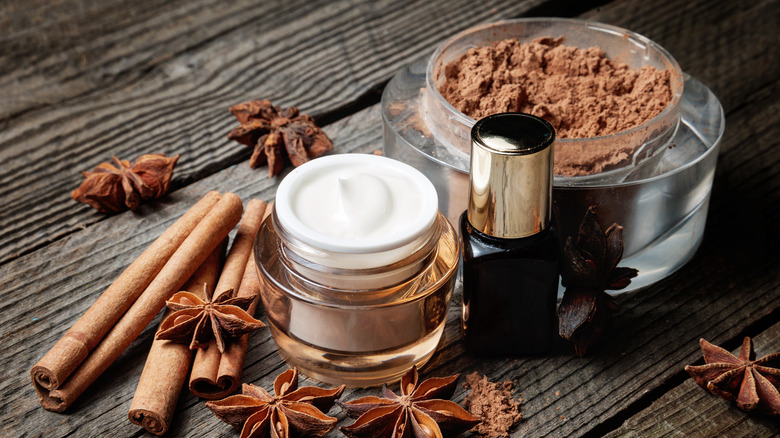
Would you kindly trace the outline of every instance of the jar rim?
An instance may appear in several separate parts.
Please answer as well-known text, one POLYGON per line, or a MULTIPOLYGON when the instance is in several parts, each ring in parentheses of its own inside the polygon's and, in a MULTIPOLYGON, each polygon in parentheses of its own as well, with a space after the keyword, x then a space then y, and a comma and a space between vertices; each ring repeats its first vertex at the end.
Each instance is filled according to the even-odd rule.
POLYGON ((637 125, 615 133, 583 138, 557 138, 556 142, 564 144, 624 137, 631 134, 642 131, 656 124, 673 112, 677 111, 683 92, 683 74, 678 62, 667 50, 657 43, 641 34, 616 26, 592 21, 571 18, 533 17, 507 19, 475 26, 460 32, 441 43, 429 59, 426 68, 426 90, 431 93, 436 101, 448 110, 448 116, 455 119, 468 126, 473 125, 477 121, 459 111, 441 95, 436 84, 436 79, 441 72, 437 64, 442 53, 455 43, 478 32, 488 32, 497 27, 536 23, 563 23, 586 28, 592 31, 615 35, 646 51, 652 50, 660 54, 664 60, 677 86, 673 87, 671 101, 659 114, 637 125))
POLYGON ((390 158, 368 154, 341 154, 317 158, 296 168, 282 180, 278 187, 274 209, 282 226, 299 240, 319 250, 349 254, 367 254, 383 252, 403 247, 428 232, 433 225, 438 213, 438 199, 435 187, 429 179, 418 170, 407 164, 390 158), (352 239, 333 236, 315 230, 300 219, 293 208, 292 199, 310 174, 316 172, 340 166, 358 166, 379 167, 393 174, 408 180, 419 192, 421 201, 416 215, 404 223, 403 229, 391 235, 371 238, 352 239))

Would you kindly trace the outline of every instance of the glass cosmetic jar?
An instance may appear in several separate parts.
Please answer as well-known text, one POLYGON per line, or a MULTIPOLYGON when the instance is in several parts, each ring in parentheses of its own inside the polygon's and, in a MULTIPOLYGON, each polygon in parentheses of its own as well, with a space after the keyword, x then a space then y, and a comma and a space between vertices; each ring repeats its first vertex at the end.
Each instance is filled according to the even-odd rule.
POLYGON ((460 252, 459 240, 451 224, 439 211, 435 188, 423 174, 406 164, 384 157, 360 154, 346 154, 319 158, 295 169, 280 183, 273 213, 261 226, 255 241, 255 260, 262 285, 261 296, 272 334, 282 357, 308 375, 324 382, 354 386, 369 386, 398 379, 414 364, 421 365, 431 357, 443 332, 449 301, 453 291, 460 252))
POLYGON ((583 48, 599 45, 610 58, 637 68, 648 65, 670 70, 673 95, 669 107, 654 118, 634 128, 606 136, 583 139, 556 140, 554 148, 586 148, 615 143, 634 144, 636 153, 625 166, 590 175, 564 177, 556 175, 553 182, 553 200, 561 238, 574 234, 589 205, 595 205, 603 228, 617 222, 624 227, 624 255, 621 265, 639 269, 639 276, 621 293, 645 287, 673 273, 693 256, 702 239, 718 152, 725 127, 723 111, 718 99, 705 85, 680 71, 679 66, 665 50, 645 37, 624 29, 588 21, 553 18, 525 18, 487 24, 469 29, 442 43, 433 55, 420 59, 398 72, 385 88, 381 103, 384 128, 384 154, 420 169, 436 186, 441 211, 453 222, 467 207, 469 160, 469 132, 475 121, 450 105, 438 91, 441 67, 472 48, 508 38, 518 38, 522 43, 544 36, 564 36, 563 44, 583 48))
POLYGON ((643 66, 669 71, 670 101, 664 110, 650 119, 629 129, 606 135, 586 138, 556 138, 555 148, 558 156, 565 150, 571 151, 568 155, 577 156, 588 150, 617 150, 626 155, 626 159, 598 173, 569 177, 556 177, 559 181, 571 185, 609 184, 638 178, 650 171, 658 163, 679 126, 680 117, 679 112, 684 83, 683 75, 678 63, 665 49, 642 35, 615 26, 578 20, 557 18, 524 18, 476 26, 454 36, 440 45, 427 62, 425 74, 425 85, 421 94, 421 116, 435 138, 448 148, 468 156, 470 145, 470 132, 475 120, 456 109, 439 93, 439 88, 445 81, 444 68, 473 48, 488 46, 504 39, 515 39, 527 44, 537 38, 564 36, 563 45, 583 49, 598 47, 612 60, 627 65, 638 72, 643 66))

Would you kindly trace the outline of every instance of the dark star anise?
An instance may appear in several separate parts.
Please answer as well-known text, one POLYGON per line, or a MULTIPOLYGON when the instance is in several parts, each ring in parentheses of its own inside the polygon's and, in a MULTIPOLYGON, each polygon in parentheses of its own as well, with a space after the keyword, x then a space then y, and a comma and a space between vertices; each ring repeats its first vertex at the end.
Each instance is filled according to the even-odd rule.
POLYGON ((714 345, 703 339, 699 339, 705 364, 700 366, 686 366, 685 369, 699 386, 728 401, 736 401, 737 406, 746 411, 758 409, 772 415, 780 415, 780 369, 769 365, 780 366, 780 352, 773 353, 756 360, 751 339, 745 336, 738 357, 718 346, 714 345))
MULTIPOLYGON (((177 292, 166 304, 172 312, 161 325, 155 338, 169 340, 178 343, 189 344, 190 349, 203 348, 207 346, 212 338, 216 340, 217 347, 220 352, 224 352, 226 342, 240 337, 245 334, 266 326, 260 321, 255 319, 246 312, 254 297, 233 297, 233 288, 218 294, 217 299, 204 301, 196 295, 186 291, 177 292)), ((209 295, 204 283, 204 297, 209 295)))
POLYGON ((250 161, 250 167, 255 168, 268 162, 271 177, 281 173, 284 166, 285 158, 283 148, 289 161, 296 167, 333 149, 333 143, 309 115, 299 113, 296 107, 281 108, 273 105, 267 100, 245 102, 231 107, 230 111, 242 125, 229 132, 228 138, 254 148, 250 161))
POLYGON ((402 438, 406 437, 427 438, 440 438, 444 436, 453 436, 472 428, 481 421, 457 404, 440 398, 449 399, 454 392, 459 375, 442 378, 430 378, 419 384, 419 374, 415 366, 401 378, 401 396, 396 395, 385 386, 381 389, 383 397, 367 396, 348 402, 337 402, 349 417, 358 419, 351 425, 340 429, 346 435, 353 438, 402 438))
POLYGON ((625 288, 638 273, 636 269, 617 266, 623 255, 622 227, 614 223, 604 232, 599 224, 595 209, 592 205, 587 211, 580 225, 576 239, 568 237, 563 250, 562 283, 566 290, 558 310, 559 320, 559 334, 565 339, 573 341, 578 355, 584 356, 591 345, 597 341, 606 328, 612 324, 613 315, 620 308, 605 291, 625 288))
POLYGON ((142 201, 159 198, 167 192, 173 171, 179 155, 167 157, 163 154, 147 154, 141 156, 134 161, 132 165, 127 161, 113 157, 115 164, 107 163, 101 163, 92 171, 81 172, 85 179, 79 187, 71 193, 71 197, 75 200, 89 205, 101 212, 112 213, 138 209, 142 201))
POLYGON ((341 396, 345 386, 329 389, 314 387, 297 388, 298 382, 298 369, 288 369, 274 380, 274 397, 262 388, 249 384, 243 384, 241 395, 234 395, 218 401, 207 402, 206 406, 219 418, 241 431, 240 438, 254 438, 271 437, 276 438, 299 437, 321 437, 334 428, 338 419, 323 414, 331 408, 335 400, 341 396))

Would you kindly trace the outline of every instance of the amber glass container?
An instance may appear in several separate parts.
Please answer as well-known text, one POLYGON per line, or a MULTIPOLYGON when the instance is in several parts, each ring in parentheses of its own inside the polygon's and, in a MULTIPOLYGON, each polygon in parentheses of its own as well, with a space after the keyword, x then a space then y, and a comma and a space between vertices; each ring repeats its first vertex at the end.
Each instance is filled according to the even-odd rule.
POLYGON ((448 306, 454 287, 460 252, 460 247, 456 231, 443 215, 439 214, 427 242, 416 252, 407 258, 391 265, 368 269, 338 269, 309 263, 302 270, 303 262, 297 255, 303 253, 298 242, 278 224, 273 214, 262 224, 255 242, 255 260, 262 285, 261 298, 269 323, 269 327, 283 359, 311 377, 327 383, 355 386, 370 386, 396 380, 415 364, 421 366, 432 356, 444 330, 448 306), (373 282, 377 278, 396 277, 399 272, 405 273, 402 281, 376 288, 355 288, 373 282))

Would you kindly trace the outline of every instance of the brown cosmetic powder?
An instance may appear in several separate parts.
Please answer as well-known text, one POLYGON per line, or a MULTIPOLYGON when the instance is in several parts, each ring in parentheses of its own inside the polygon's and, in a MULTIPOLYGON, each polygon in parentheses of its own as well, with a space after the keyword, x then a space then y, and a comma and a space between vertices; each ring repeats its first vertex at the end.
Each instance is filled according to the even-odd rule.
POLYGON ((488 381, 486 376, 481 376, 476 371, 466 377, 465 389, 471 388, 470 392, 464 403, 465 408, 474 415, 482 418, 482 422, 471 430, 481 435, 491 437, 507 437, 510 429, 522 419, 522 415, 520 411, 520 399, 516 400, 512 397, 513 382, 507 381, 499 384, 488 381))
MULTIPOLYGON (((552 123, 558 138, 584 138, 607 135, 634 127, 658 115, 669 103, 672 97, 669 71, 647 66, 637 70, 607 58, 603 50, 597 47, 582 49, 562 45, 564 38, 543 37, 526 44, 510 39, 497 42, 488 47, 473 48, 444 68, 445 80, 438 91, 458 110, 475 119, 502 112, 523 112, 542 117, 552 123)), ((556 157, 555 173, 561 175, 578 175, 598 172, 626 161, 627 153, 624 147, 613 150, 601 150, 556 157)))

